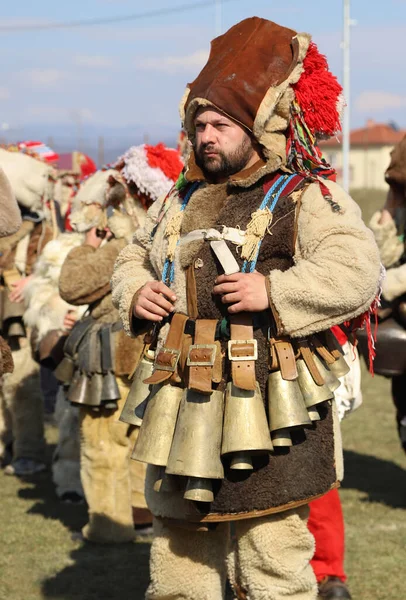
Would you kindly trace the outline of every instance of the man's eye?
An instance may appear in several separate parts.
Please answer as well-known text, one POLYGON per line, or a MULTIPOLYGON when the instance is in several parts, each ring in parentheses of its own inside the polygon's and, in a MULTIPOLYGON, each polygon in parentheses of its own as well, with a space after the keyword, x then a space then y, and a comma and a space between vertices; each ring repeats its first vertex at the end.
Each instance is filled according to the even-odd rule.
POLYGON ((203 131, 204 129, 204 125, 198 124, 195 127, 196 131, 203 131))
POLYGON ((228 127, 228 125, 223 123, 217 124, 217 129, 223 130, 228 127))

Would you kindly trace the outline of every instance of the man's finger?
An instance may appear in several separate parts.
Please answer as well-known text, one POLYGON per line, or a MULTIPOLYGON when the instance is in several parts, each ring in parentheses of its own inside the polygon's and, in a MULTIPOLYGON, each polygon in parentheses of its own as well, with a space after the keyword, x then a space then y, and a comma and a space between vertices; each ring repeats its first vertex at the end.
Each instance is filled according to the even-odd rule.
POLYGON ((238 281, 241 277, 242 273, 238 273, 240 272, 230 275, 220 275, 220 276, 216 278, 215 283, 218 284, 233 282, 234 282, 238 281))
POLYGON ((244 303, 242 301, 235 304, 233 304, 228 308, 228 312, 233 314, 245 311, 244 303))
POLYGON ((239 283, 238 282, 235 282, 231 283, 225 283, 217 285, 214 286, 213 290, 213 294, 217 295, 218 294, 225 294, 234 292, 238 291, 239 287, 239 283))
POLYGON ((141 307, 137 306, 135 310, 135 313, 138 318, 156 322, 162 321, 162 317, 158 315, 151 313, 145 309, 141 307))
POLYGON ((174 308, 172 303, 167 300, 166 299, 166 298, 159 294, 151 290, 149 290, 146 294, 145 298, 151 302, 157 305, 163 309, 168 313, 172 312, 174 308))
POLYGON ((228 304, 237 303, 241 301, 241 294, 237 292, 232 293, 228 294, 227 294, 222 297, 222 302, 226 304, 228 304))
POLYGON ((162 282, 156 282, 156 283, 153 288, 151 285, 151 289, 156 292, 164 294, 169 300, 174 301, 176 300, 176 296, 171 289, 162 282))
POLYGON ((147 299, 143 299, 142 304, 141 306, 149 312, 153 314, 155 314, 164 317, 168 316, 169 313, 155 303, 147 299))

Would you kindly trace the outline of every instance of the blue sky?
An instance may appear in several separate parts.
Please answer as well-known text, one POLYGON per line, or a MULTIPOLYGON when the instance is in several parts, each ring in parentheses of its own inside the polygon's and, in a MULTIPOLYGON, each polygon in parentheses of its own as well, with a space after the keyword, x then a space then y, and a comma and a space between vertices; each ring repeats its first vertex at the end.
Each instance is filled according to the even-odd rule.
MULTIPOLYGON (((216 31, 215 7, 211 6, 190 11, 112 25, 31 32, 0 32, 0 122, 17 129, 25 124, 36 123, 74 125, 79 120, 86 125, 121 127, 141 125, 147 133, 150 128, 176 128, 178 124, 178 104, 187 82, 192 80, 206 60, 210 42, 216 31)), ((404 75, 404 41, 406 37, 406 0, 352 0, 352 18, 358 22, 352 29, 352 126, 361 126, 369 117, 381 121, 395 120, 401 127, 406 127, 406 81, 404 75)), ((223 3, 222 24, 223 31, 243 18, 255 15, 267 18, 300 31, 310 32, 322 51, 327 54, 332 69, 341 79, 341 52, 342 0, 288 0, 276 2, 269 0, 234 0, 223 3)), ((77 19, 125 15, 188 4, 196 4, 197 0, 73 0, 69 2, 50 0, 20 0, 12 2, 2 2, 0 8, 0 27, 77 19)))

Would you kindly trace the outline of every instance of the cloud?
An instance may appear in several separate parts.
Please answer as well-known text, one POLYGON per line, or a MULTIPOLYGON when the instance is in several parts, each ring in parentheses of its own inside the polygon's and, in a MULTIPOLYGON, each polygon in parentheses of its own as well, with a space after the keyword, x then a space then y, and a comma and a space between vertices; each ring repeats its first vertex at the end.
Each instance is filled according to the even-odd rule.
POLYGON ((143 58, 137 58, 135 61, 136 68, 140 70, 153 71, 157 71, 172 74, 178 72, 190 71, 197 70, 203 67, 208 58, 209 52, 206 50, 200 50, 192 54, 184 56, 171 56, 143 58))
POLYGON ((97 55, 93 56, 89 55, 78 55, 74 57, 74 63, 78 66, 90 68, 111 68, 114 64, 112 59, 108 57, 104 56, 97 55))
POLYGON ((33 68, 31 69, 26 69, 22 71, 18 74, 18 78, 26 83, 30 85, 44 87, 51 87, 62 82, 62 81, 66 80, 67 76, 65 72, 55 68, 33 68))
POLYGON ((39 120, 43 123, 70 123, 75 124, 92 121, 93 119, 93 114, 91 110, 87 108, 71 109, 64 107, 60 107, 53 105, 33 105, 28 107, 24 114, 25 118, 29 119, 39 120))
POLYGON ((364 91, 356 98, 355 107, 359 112, 364 112, 366 113, 397 109, 406 107, 406 96, 383 91, 375 91, 364 91))
POLYGON ((9 89, 5 87, 1 87, 0 85, 0 100, 5 100, 9 99, 10 95, 9 89))

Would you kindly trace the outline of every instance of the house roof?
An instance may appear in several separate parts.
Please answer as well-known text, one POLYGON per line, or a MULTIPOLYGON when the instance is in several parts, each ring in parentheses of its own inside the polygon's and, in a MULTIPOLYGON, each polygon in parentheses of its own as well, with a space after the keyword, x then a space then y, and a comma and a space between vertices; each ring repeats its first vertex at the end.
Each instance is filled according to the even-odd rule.
MULTIPOLYGON (((379 123, 369 120, 363 128, 352 130, 350 134, 350 146, 386 146, 392 146, 401 141, 406 134, 406 130, 396 130, 392 125, 379 123)), ((332 138, 328 140, 321 141, 319 144, 321 148, 326 147, 336 147, 341 146, 342 136, 341 134, 335 138, 332 138)))

